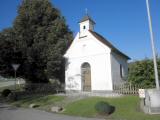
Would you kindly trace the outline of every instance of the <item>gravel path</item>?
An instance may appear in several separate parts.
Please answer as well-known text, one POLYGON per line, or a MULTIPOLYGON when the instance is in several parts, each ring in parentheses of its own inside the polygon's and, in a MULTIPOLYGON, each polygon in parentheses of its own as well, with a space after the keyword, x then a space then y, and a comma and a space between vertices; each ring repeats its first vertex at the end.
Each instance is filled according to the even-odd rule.
POLYGON ((0 120, 103 120, 105 119, 89 118, 76 117, 70 116, 59 114, 50 113, 43 111, 32 109, 28 109, 20 108, 12 107, 8 105, 2 104, 0 104, 0 120))

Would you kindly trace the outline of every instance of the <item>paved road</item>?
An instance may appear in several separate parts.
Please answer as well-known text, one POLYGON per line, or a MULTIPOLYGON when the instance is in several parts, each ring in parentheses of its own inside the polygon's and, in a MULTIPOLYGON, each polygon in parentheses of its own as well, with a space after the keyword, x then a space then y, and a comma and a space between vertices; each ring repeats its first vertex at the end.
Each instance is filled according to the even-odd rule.
MULTIPOLYGON (((0 81, 0 87, 5 87, 13 85, 15 85, 15 81, 11 80, 13 81, 0 81)), ((23 80, 19 80, 19 84, 24 84, 26 82, 23 80)), ((16 83, 17 85, 18 83, 18 79, 16 83)))
POLYGON ((9 106, 4 104, 0 104, 0 120, 105 120, 103 119, 89 118, 85 118, 77 117, 69 116, 58 114, 49 113, 47 112, 33 109, 29 109, 19 108, 9 106))

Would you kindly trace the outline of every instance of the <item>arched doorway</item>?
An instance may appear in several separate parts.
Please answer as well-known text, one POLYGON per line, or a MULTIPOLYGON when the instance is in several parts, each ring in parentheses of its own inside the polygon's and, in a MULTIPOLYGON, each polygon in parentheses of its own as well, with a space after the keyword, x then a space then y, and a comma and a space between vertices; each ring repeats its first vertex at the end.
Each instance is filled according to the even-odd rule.
POLYGON ((85 63, 82 64, 81 68, 82 78, 81 76, 82 80, 82 87, 83 91, 91 91, 91 71, 90 64, 85 62, 85 63))

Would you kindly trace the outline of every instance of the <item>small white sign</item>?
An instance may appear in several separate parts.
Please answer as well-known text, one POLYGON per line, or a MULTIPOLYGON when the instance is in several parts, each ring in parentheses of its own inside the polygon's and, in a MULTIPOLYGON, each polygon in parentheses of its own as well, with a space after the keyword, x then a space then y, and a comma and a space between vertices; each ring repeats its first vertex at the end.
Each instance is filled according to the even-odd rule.
POLYGON ((139 93, 138 91, 139 94, 140 99, 141 98, 145 98, 145 89, 139 89, 139 93))

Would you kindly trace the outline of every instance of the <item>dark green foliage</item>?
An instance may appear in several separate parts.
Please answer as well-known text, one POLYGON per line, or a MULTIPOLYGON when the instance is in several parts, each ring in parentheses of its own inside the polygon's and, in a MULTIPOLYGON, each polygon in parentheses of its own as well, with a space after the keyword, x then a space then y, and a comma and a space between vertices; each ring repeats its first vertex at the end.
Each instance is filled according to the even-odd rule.
POLYGON ((16 62, 16 60, 19 55, 19 54, 16 48, 16 43, 13 38, 15 37, 15 36, 14 32, 12 28, 10 28, 3 30, 0 34, 0 50, 1 48, 0 53, 0 74, 4 76, 12 75, 12 69, 11 64, 15 62, 16 62))
MULTIPOLYGON (((151 88, 155 87, 155 80, 154 71, 153 60, 149 59, 143 59, 145 60, 138 61, 131 63, 130 63, 129 67, 129 71, 128 80, 131 84, 132 82, 132 85, 137 85, 142 87, 143 88, 151 88)), ((159 79, 160 77, 160 59, 157 59, 158 67, 159 75, 159 79)))
POLYGON ((7 97, 11 92, 12 91, 8 89, 4 89, 1 94, 2 97, 7 97))
POLYGON ((35 94, 33 93, 37 93, 41 94, 40 93, 44 94, 48 94, 51 93, 49 94, 53 93, 52 94, 56 93, 57 90, 62 90, 61 87, 61 86, 56 85, 48 83, 49 84, 43 84, 45 83, 41 84, 36 84, 38 83, 34 84, 26 84, 25 87, 25 91, 31 93, 35 94))
POLYGON ((48 82, 48 78, 55 78, 61 81, 65 80, 64 79, 64 62, 63 55, 71 42, 72 38, 72 34, 67 25, 63 16, 61 15, 59 10, 53 7, 49 0, 23 0, 21 4, 18 9, 18 15, 15 20, 12 28, 13 34, 6 38, 4 37, 5 31, 2 31, 0 35, 0 42, 1 40, 0 46, 5 46, 9 46, 9 47, 3 49, 6 53, 6 55, 2 56, 3 52, 0 52, 0 61, 1 65, 5 65, 0 68, 0 72, 6 73, 11 72, 12 68, 10 68, 10 64, 14 62, 21 64, 18 73, 29 81, 33 83, 40 83, 38 82, 44 83, 48 82), (8 44, 4 39, 9 39, 10 47, 8 44), (8 59, 7 55, 8 56, 15 56, 15 58, 9 57, 12 59, 8 59), (4 64, 2 63, 7 62, 4 64))
POLYGON ((111 114, 115 111, 115 107, 114 107, 110 105, 106 102, 102 101, 101 101, 97 103, 96 102, 95 108, 98 113, 102 114, 106 114, 107 115, 111 114))

